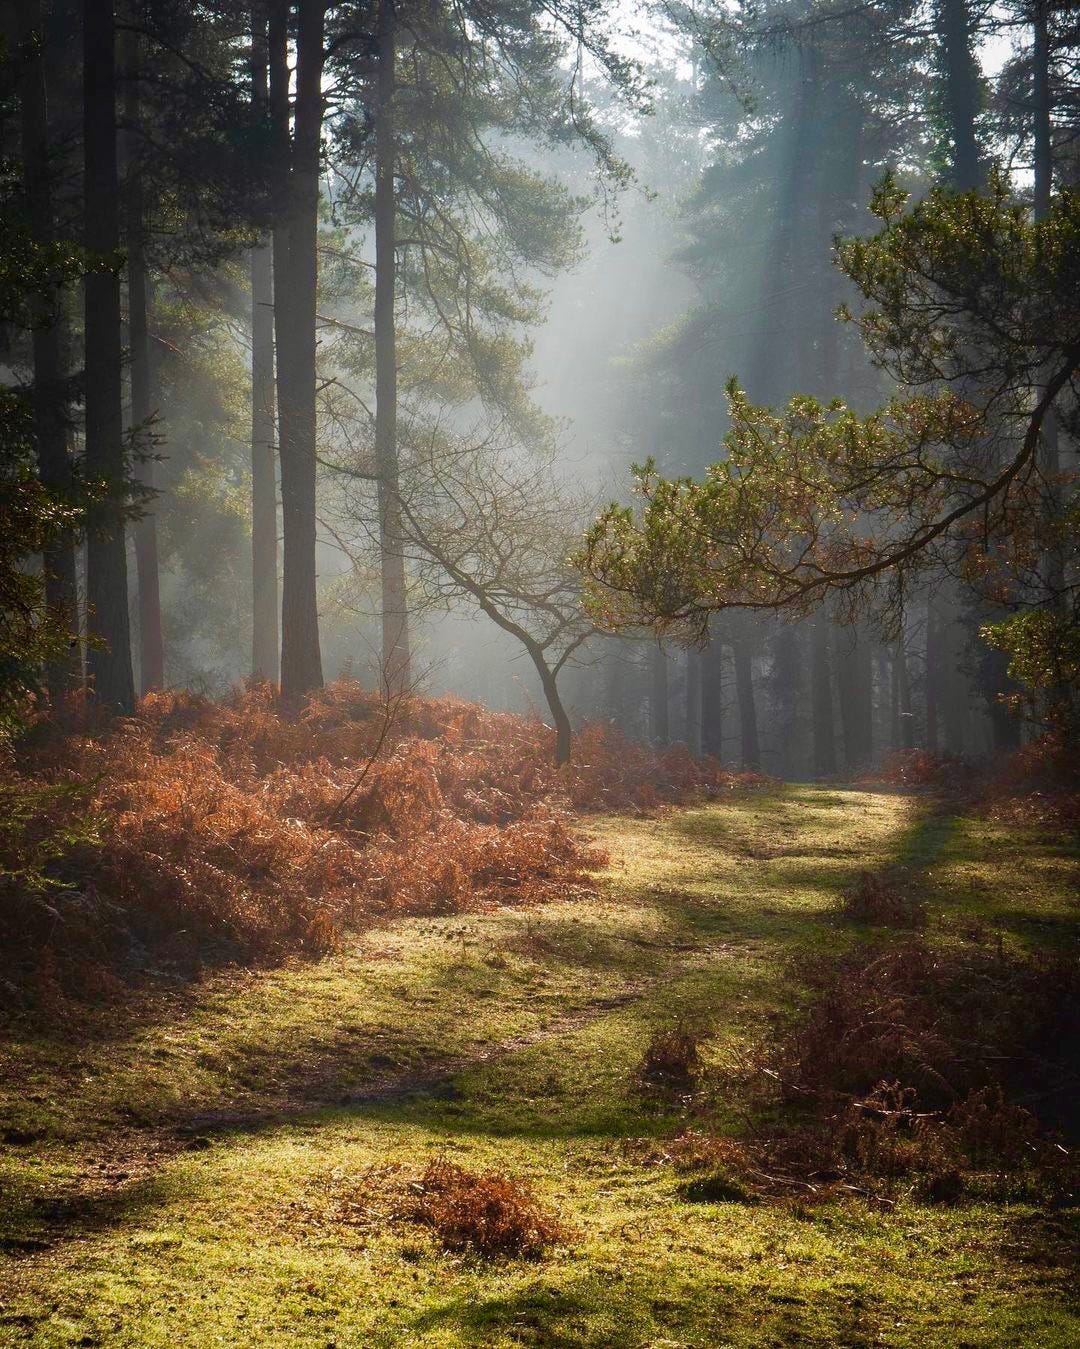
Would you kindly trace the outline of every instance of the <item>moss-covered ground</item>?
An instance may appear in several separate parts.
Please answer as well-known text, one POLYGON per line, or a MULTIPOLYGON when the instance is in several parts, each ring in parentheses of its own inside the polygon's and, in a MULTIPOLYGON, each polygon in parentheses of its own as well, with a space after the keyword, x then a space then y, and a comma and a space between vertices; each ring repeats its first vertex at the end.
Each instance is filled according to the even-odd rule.
POLYGON ((857 1199, 809 1208, 773 1203, 687 1202, 678 1177, 631 1140, 680 1131, 682 1106, 643 1097, 635 1076, 651 1032, 680 1016, 711 1027, 712 1125, 738 1133, 747 1115, 735 1066, 791 1003, 786 962, 794 951, 860 939, 829 916, 837 896, 861 868, 888 868, 927 897, 938 939, 973 923, 1027 946, 1076 941, 1077 855, 1066 842, 942 811, 926 800, 886 793, 791 787, 642 819, 608 818, 587 825, 613 856, 595 889, 550 906, 390 924, 354 939, 338 955, 269 971, 218 971, 192 984, 159 984, 123 1009, 3 1044, 0 1091, 0 1344, 340 1346, 1076 1345, 1070 1211, 975 1204, 878 1207, 857 1199), (528 1178, 573 1234, 540 1262, 446 1253, 430 1235, 369 1198, 387 1168, 420 1169, 435 1155, 528 1178))

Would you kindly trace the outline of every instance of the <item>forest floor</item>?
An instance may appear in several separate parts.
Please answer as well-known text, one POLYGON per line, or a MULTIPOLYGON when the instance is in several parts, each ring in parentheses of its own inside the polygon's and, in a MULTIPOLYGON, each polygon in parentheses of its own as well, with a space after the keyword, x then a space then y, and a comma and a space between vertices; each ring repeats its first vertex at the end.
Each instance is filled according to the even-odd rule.
POLYGON ((904 1194, 881 1204, 856 1195, 819 1204, 770 1202, 739 1192, 696 1202, 660 1142, 690 1125, 739 1135, 753 1111, 752 1048, 793 1010, 790 957, 865 939, 831 914, 838 896, 863 867, 900 877, 927 899, 936 941, 962 920, 976 920, 1016 947, 1061 947, 1077 940, 1077 853, 1059 838, 951 811, 924 795, 792 786, 643 818, 605 817, 583 823, 614 859, 595 885, 562 902, 452 917, 398 920, 354 937, 335 954, 264 970, 217 970, 195 984, 160 985, 71 1035, 29 1036, 6 1046, 0 1072, 0 1343, 47 1345, 766 1345, 1064 1345, 1080 1343, 1080 1318, 1070 1296, 1079 1241, 1074 1210, 1027 1202, 920 1204, 904 1194), (527 1179, 563 1222, 566 1237, 536 1261, 448 1251, 402 1199, 434 1157, 527 1179), (651 1035, 676 1020, 709 1026, 702 1092, 693 1100, 642 1091, 639 1066, 651 1035))

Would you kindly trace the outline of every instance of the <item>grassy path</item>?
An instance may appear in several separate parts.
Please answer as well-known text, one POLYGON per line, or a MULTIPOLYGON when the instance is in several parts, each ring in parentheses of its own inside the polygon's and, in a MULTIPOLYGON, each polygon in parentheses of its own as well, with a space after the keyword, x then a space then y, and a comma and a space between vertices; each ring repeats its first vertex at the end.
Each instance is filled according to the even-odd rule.
POLYGON ((737 1131, 746 1113, 731 1068, 791 1001, 783 970, 791 952, 852 939, 827 918, 836 895, 863 866, 907 872, 948 921, 988 923, 1008 941, 1039 944, 1076 940, 1076 856, 1054 838, 1018 837, 985 821, 950 818, 899 795, 793 788, 644 820, 605 819, 590 826, 614 858, 595 890, 554 906, 406 922, 364 935, 331 959, 270 971, 214 974, 192 988, 161 991, 79 1035, 13 1041, 0 1053, 0 1344, 97 1345, 929 1345, 1075 1344, 1080 1327, 1068 1308, 1068 1216, 1024 1207, 790 1206, 686 1202, 672 1173, 631 1141, 682 1129, 679 1110, 642 1099, 634 1080, 651 1032, 682 1015, 716 1027, 708 1052, 720 1091, 714 1121, 737 1131), (389 1168, 420 1169, 435 1155, 527 1176, 574 1228, 574 1240, 543 1262, 487 1261, 448 1253, 372 1197, 389 1168))

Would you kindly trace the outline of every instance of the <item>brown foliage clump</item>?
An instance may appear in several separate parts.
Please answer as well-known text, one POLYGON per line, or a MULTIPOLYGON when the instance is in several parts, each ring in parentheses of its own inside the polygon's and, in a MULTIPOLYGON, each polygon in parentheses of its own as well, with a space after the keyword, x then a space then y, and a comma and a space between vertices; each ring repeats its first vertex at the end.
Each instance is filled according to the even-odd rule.
POLYGON ((570 1234, 558 1216, 542 1203, 527 1182, 493 1171, 473 1172, 439 1157, 429 1164, 420 1181, 413 1187, 414 1197, 408 1216, 431 1228, 449 1251, 472 1251, 487 1258, 506 1256, 527 1259, 539 1259, 550 1247, 567 1241, 570 1234))
POLYGON ((77 732, 39 725, 0 773, 0 788, 20 799, 36 790, 17 828, 0 832, 0 885, 9 898, 0 915, 0 946, 5 952, 0 989, 73 985, 78 964, 131 972, 181 952, 189 966, 205 958, 263 958, 333 949, 345 930, 393 913, 452 913, 495 903, 530 902, 558 896, 582 884, 605 858, 572 830, 572 812, 590 809, 643 809, 755 781, 676 750, 658 752, 630 744, 610 727, 585 728, 574 763, 560 770, 553 763, 554 732, 535 719, 490 711, 454 698, 405 698, 386 727, 387 706, 380 696, 345 680, 327 686, 296 716, 282 710, 270 685, 260 682, 218 701, 186 693, 151 693, 133 718, 87 720, 77 732))
POLYGON ((900 892, 879 874, 864 869, 860 874, 858 882, 844 893, 838 907, 839 917, 851 922, 896 928, 920 928, 926 925, 926 904, 919 898, 900 892))
POLYGON ((1080 970, 1074 958, 1024 955, 967 945, 938 949, 918 938, 894 944, 868 944, 839 956, 802 957, 792 973, 811 993, 808 1008, 775 1049, 775 1069, 791 1097, 866 1094, 883 1081, 897 1081, 915 1089, 925 1108, 949 1108, 973 1089, 996 1085, 1033 1103, 1050 1123, 1071 1128, 1080 1068, 1080 970))
POLYGON ((705 1033, 697 1028, 677 1024, 656 1030, 646 1048, 638 1072, 638 1079, 643 1090, 687 1092, 695 1090, 701 1069, 700 1046, 705 1033))
POLYGON ((1019 824, 1080 832, 1080 747, 1060 729, 1044 734, 1016 750, 994 768, 981 792, 979 804, 992 817, 1019 824))
POLYGON ((966 787, 972 778, 973 768, 964 760, 954 755, 922 748, 895 751, 889 754, 880 768, 868 777, 870 781, 911 788, 933 788, 946 791, 954 791, 966 787))
POLYGON ((919 939, 898 944, 863 947, 843 955, 799 959, 793 972, 812 992, 800 1019, 780 1035, 768 1054, 766 1072, 779 1086, 782 1101, 798 1107, 803 1121, 788 1134, 778 1129, 755 1145, 760 1170, 812 1188, 839 1183, 869 1192, 905 1179, 926 1200, 953 1201, 969 1188, 972 1175, 992 1173, 999 1187, 1008 1177, 1033 1176, 1045 1192, 1065 1192, 1075 1168, 1059 1138, 1075 1138, 1080 1129, 1076 1112, 1080 1070, 1080 969, 1073 959, 1016 955, 969 946, 934 949, 919 939))

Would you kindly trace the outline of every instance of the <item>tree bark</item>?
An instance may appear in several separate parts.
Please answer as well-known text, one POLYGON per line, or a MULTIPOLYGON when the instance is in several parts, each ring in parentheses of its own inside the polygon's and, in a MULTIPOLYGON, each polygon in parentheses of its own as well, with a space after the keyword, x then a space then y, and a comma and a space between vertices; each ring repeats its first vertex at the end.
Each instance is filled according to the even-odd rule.
POLYGON ((873 671, 872 648, 867 634, 854 625, 835 628, 836 677, 844 751, 845 769, 851 770, 865 767, 871 760, 873 752, 873 671))
POLYGON ((374 321, 376 361, 376 397, 375 442, 381 562, 382 657, 384 673, 392 689, 408 683, 410 663, 410 645, 404 553, 401 538, 399 460, 397 437, 397 378, 395 294, 397 275, 396 244, 396 188, 395 179, 396 137, 394 111, 396 40, 395 0, 379 0, 378 65, 375 178, 375 235, 376 269, 374 321))
POLYGON ((829 635, 830 622, 824 612, 820 610, 813 623, 811 665, 811 699, 813 768, 815 777, 820 778, 834 775, 837 770, 833 705, 833 692, 829 635))
MULTIPOLYGON (((84 287, 85 317, 85 467, 89 480, 103 482, 109 494, 90 520, 87 547, 87 588, 88 630, 94 639, 88 653, 88 669, 94 694, 102 705, 131 713, 135 701, 130 648, 126 546, 123 512, 126 482, 122 419, 122 356, 120 282, 117 272, 98 270, 87 276, 84 287)), ((86 246, 95 253, 114 259, 119 247, 119 195, 117 160, 115 18, 112 0, 83 0, 84 201, 86 246)))
POLYGON ((940 46, 945 90, 945 109, 952 149, 952 185, 959 191, 975 190, 981 186, 983 177, 978 148, 975 125, 979 109, 978 71, 972 47, 972 23, 967 0, 937 0, 935 17, 940 46))
MULTIPOLYGON (((252 531, 252 675, 279 682, 278 555, 274 366, 273 254, 266 240, 253 247, 250 260, 252 307, 252 396, 251 421, 252 531)), ((252 12, 252 96, 256 108, 265 112, 269 105, 267 20, 264 6, 255 5, 252 12)))
POLYGON ((555 762, 558 767, 570 762, 572 750, 572 725, 558 689, 557 677, 547 664, 537 644, 535 651, 532 647, 528 648, 540 678, 543 691, 555 724, 556 736, 555 762))
MULTIPOLYGON (((132 139, 140 118, 138 79, 140 58, 138 33, 124 33, 126 89, 124 107, 128 141, 126 196, 126 230, 131 398, 131 424, 144 454, 152 449, 151 420, 153 413, 151 350, 148 325, 151 294, 145 251, 145 194, 132 139)), ((149 498, 133 527, 137 581, 141 694, 164 685, 164 649, 160 596, 157 526, 154 497, 149 498)), ((147 456, 135 464, 137 481, 151 493, 154 489, 154 461, 147 456)))
POLYGON ((700 753, 701 733, 702 673, 702 655, 696 648, 690 648, 687 653, 686 674, 686 697, 684 731, 685 743, 690 752, 695 754, 700 753))
POLYGON ((650 651, 651 688, 649 706, 651 738, 655 746, 666 746, 670 741, 668 659, 662 646, 656 642, 650 651))
POLYGON ((756 769, 760 767, 760 751, 755 694, 753 680, 752 657, 749 643, 744 637, 738 637, 732 643, 734 669, 739 716, 742 766, 747 769, 756 769))
MULTIPOLYGON (((33 405, 36 456, 42 484, 61 499, 71 492, 72 479, 65 371, 65 331, 61 298, 55 290, 37 297, 32 343, 34 376, 33 405)), ((44 27, 41 0, 22 0, 20 36, 24 49, 21 68, 20 107, 24 183, 35 240, 46 246, 55 238, 44 27)), ((55 627, 72 635, 68 659, 50 663, 46 671, 46 687, 54 704, 81 681, 81 662, 78 640, 76 545, 74 533, 65 531, 50 544, 43 556, 46 610, 55 627)))
MULTIPOLYGON (((284 698, 295 703, 323 684, 317 601, 316 532, 316 371, 317 246, 320 150, 323 103, 321 81, 324 50, 324 0, 297 0, 295 121, 288 172, 287 245, 281 249, 275 236, 274 274, 277 374, 283 534, 281 649, 281 687, 284 698)), ((287 5, 278 0, 271 16, 271 97, 280 121, 282 95, 287 103, 287 5)))
POLYGON ((924 694, 925 699, 926 747, 930 752, 936 752, 939 745, 939 703, 940 681, 940 641, 937 605, 932 597, 927 602, 926 613, 924 694))
POLYGON ((910 681, 905 640, 902 633, 895 650, 894 663, 898 686, 897 691, 899 718, 899 735, 896 747, 908 750, 914 747, 914 723, 910 681))
POLYGON ((701 740, 703 752, 721 761, 723 757, 723 649, 714 618, 709 643, 703 654, 702 663, 701 710, 701 740))

